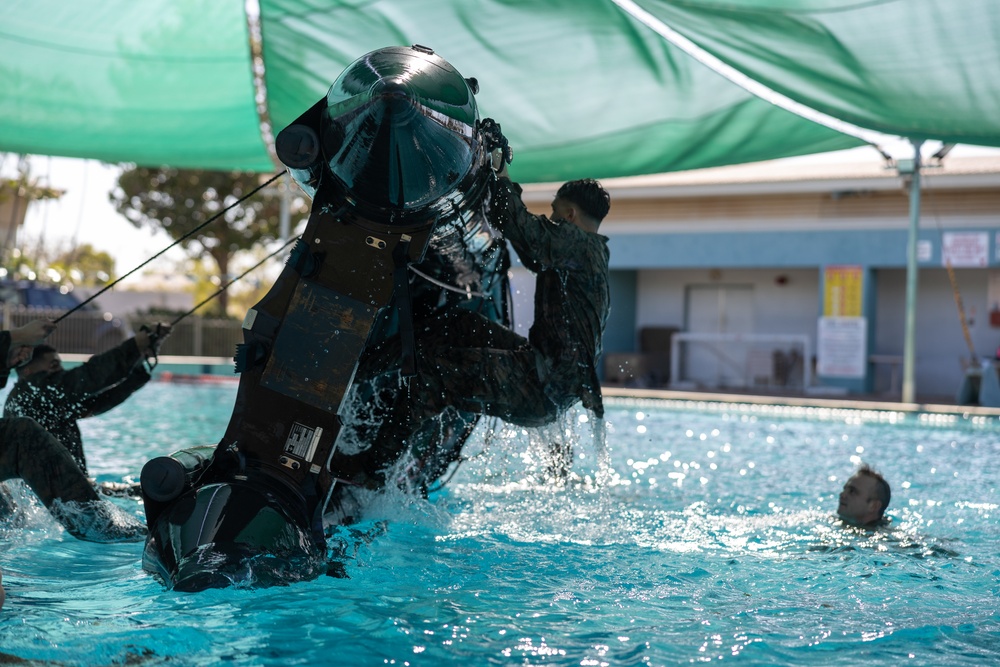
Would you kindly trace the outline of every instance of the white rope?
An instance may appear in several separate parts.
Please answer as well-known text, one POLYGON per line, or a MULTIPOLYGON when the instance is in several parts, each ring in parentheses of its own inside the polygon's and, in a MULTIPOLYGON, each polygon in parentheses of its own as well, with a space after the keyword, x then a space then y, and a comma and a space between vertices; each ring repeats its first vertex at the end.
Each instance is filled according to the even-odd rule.
POLYGON ((463 289, 443 282, 420 271, 410 264, 409 270, 431 283, 437 286, 452 292, 464 295, 468 298, 477 297, 492 299, 489 294, 473 291, 468 288, 463 289))

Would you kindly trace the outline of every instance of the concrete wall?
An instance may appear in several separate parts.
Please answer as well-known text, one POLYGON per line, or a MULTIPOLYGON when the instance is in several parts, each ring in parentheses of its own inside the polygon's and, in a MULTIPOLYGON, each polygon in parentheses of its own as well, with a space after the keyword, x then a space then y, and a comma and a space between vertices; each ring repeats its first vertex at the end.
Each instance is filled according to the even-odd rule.
POLYGON ((675 326, 683 330, 687 328, 685 305, 686 288, 695 285, 750 285, 753 293, 754 330, 744 333, 780 333, 809 334, 814 344, 818 311, 818 271, 809 269, 723 269, 713 270, 691 269, 647 269, 639 272, 637 298, 636 329, 652 326, 675 326), (786 280, 782 285, 778 280, 779 276, 786 280))
MULTIPOLYGON (((685 307, 686 288, 695 285, 750 285, 753 293, 754 330, 745 333, 808 334, 813 355, 816 351, 817 320, 821 310, 820 269, 645 269, 634 272, 613 271, 612 315, 605 337, 605 353, 638 351, 637 335, 643 327, 675 327, 686 330, 685 307), (624 288, 634 279, 634 292, 624 288), (780 275, 787 280, 782 284, 777 280, 780 275)), ((962 362, 969 357, 948 275, 944 268, 922 268, 918 276, 916 391, 922 396, 954 397, 964 376, 962 362)), ((875 270, 876 317, 873 323, 873 343, 869 355, 903 356, 906 276, 904 268, 875 270)), ((1000 342, 1000 328, 990 326, 988 295, 989 269, 959 269, 955 271, 973 343, 980 358, 992 358, 1000 342)), ((532 320, 533 275, 524 269, 515 269, 512 281, 515 291, 515 316, 517 331, 526 336, 532 320)), ((884 364, 872 368, 872 388, 877 393, 898 392, 902 365, 884 364)))
MULTIPOLYGON (((612 316, 605 338, 605 353, 638 353, 638 335, 646 327, 672 327, 689 331, 688 298, 697 303, 706 293, 692 288, 733 287, 733 298, 752 298, 749 314, 742 303, 720 299, 718 303, 739 303, 741 312, 732 314, 752 334, 803 334, 809 337, 812 355, 816 355, 817 329, 824 299, 823 270, 830 265, 861 266, 865 278, 862 314, 869 319, 868 355, 879 359, 862 379, 821 378, 824 387, 899 395, 904 341, 907 249, 909 236, 909 200, 902 182, 884 183, 884 166, 855 182, 764 183, 753 180, 716 184, 711 191, 682 183, 612 191, 612 214, 600 230, 609 237, 612 277, 612 316)), ((985 233, 987 251, 981 268, 963 268, 956 271, 970 332, 979 358, 992 358, 1000 341, 1000 327, 990 325, 991 298, 1000 309, 1000 193, 996 186, 996 164, 952 172, 940 166, 927 170, 919 232, 919 270, 916 336, 916 392, 924 398, 954 397, 964 379, 963 360, 969 357, 947 272, 942 266, 942 248, 947 232, 985 233)), ((514 282, 518 293, 518 330, 526 334, 531 318, 532 276, 523 270, 514 282)))
MULTIPOLYGON (((916 390, 918 394, 954 397, 964 376, 963 361, 971 357, 964 336, 953 290, 945 268, 928 268, 920 270, 918 280, 918 302, 916 310, 916 390)), ((906 275, 904 270, 884 269, 877 272, 877 313, 873 354, 903 355, 906 275)), ((991 326, 987 299, 990 269, 956 269, 955 274, 971 338, 977 355, 983 358, 993 358, 1000 341, 1000 328, 991 326)))

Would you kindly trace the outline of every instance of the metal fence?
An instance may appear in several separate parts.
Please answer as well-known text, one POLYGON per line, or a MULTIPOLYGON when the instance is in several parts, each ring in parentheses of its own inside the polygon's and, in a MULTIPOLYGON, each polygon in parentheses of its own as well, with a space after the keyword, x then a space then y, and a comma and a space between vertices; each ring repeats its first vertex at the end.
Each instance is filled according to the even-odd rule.
POLYGON ((672 335, 670 387, 674 389, 697 388, 701 389, 806 388, 812 385, 811 349, 809 336, 802 334, 753 334, 690 332, 679 332, 672 335))
MULTIPOLYGON (((81 310, 73 313, 60 322, 56 330, 46 341, 63 354, 92 354, 105 351, 128 339, 144 324, 154 325, 158 317, 133 315, 126 318, 115 317, 97 310, 81 310)), ((206 318, 190 315, 174 326, 171 335, 164 342, 160 351, 161 355, 189 357, 210 357, 233 358, 237 343, 242 342, 241 320, 206 318)), ((11 329, 38 318, 58 319, 66 311, 29 308, 5 303, 3 309, 3 329, 11 329)), ((170 319, 160 316, 159 321, 170 319)))
MULTIPOLYGON (((223 357, 231 359, 234 355, 237 344, 243 341, 241 320, 206 318, 195 316, 189 316, 174 326, 170 335, 163 344, 160 351, 162 355, 205 357, 223 357)), ((145 324, 156 324, 147 320, 133 320, 133 326, 137 328, 145 324)))

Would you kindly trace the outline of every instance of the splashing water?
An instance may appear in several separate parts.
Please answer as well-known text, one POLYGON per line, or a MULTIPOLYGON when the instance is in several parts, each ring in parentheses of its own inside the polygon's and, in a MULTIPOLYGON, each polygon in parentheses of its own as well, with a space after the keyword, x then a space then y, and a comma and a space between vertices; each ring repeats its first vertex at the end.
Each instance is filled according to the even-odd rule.
POLYGON ((111 502, 104 500, 88 502, 64 502, 57 499, 49 509, 56 520, 61 524, 74 536, 85 541, 102 543, 142 541, 147 534, 145 523, 138 521, 134 514, 128 513, 111 502))
MULTIPOLYGON (((272 588, 237 587, 189 594, 166 590, 140 567, 141 545, 130 543, 99 545, 74 540, 43 510, 28 509, 18 522, 0 521, 0 562, 8 595, 0 616, 0 656, 73 665, 287 665, 291 664, 426 665, 668 665, 703 662, 785 665, 996 664, 1000 658, 998 490, 994 471, 1000 467, 1000 424, 971 418, 930 419, 909 415, 682 402, 609 400, 603 422, 579 412, 543 433, 483 419, 446 484, 425 498, 392 486, 358 500, 365 509, 356 524, 329 528, 330 575, 272 588), (890 527, 876 531, 843 527, 833 517, 838 491, 861 459, 884 472, 893 486, 890 527)), ((81 424, 99 482, 133 475, 148 458, 210 441, 225 430, 236 388, 152 384, 117 411, 81 424)), ((140 518, 141 504, 115 498, 117 509, 140 518)))

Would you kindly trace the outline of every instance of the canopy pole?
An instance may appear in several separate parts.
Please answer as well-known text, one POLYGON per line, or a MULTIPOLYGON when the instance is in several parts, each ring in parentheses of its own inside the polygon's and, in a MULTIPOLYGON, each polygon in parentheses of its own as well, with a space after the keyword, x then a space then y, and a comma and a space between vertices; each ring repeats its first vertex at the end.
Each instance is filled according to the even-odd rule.
POLYGON ((910 200, 909 205, 910 219, 907 249, 907 271, 902 393, 901 400, 905 403, 915 403, 915 348, 916 304, 918 280, 917 247, 920 214, 921 192, 921 162, 920 149, 923 141, 912 140, 914 154, 909 192, 910 200))

